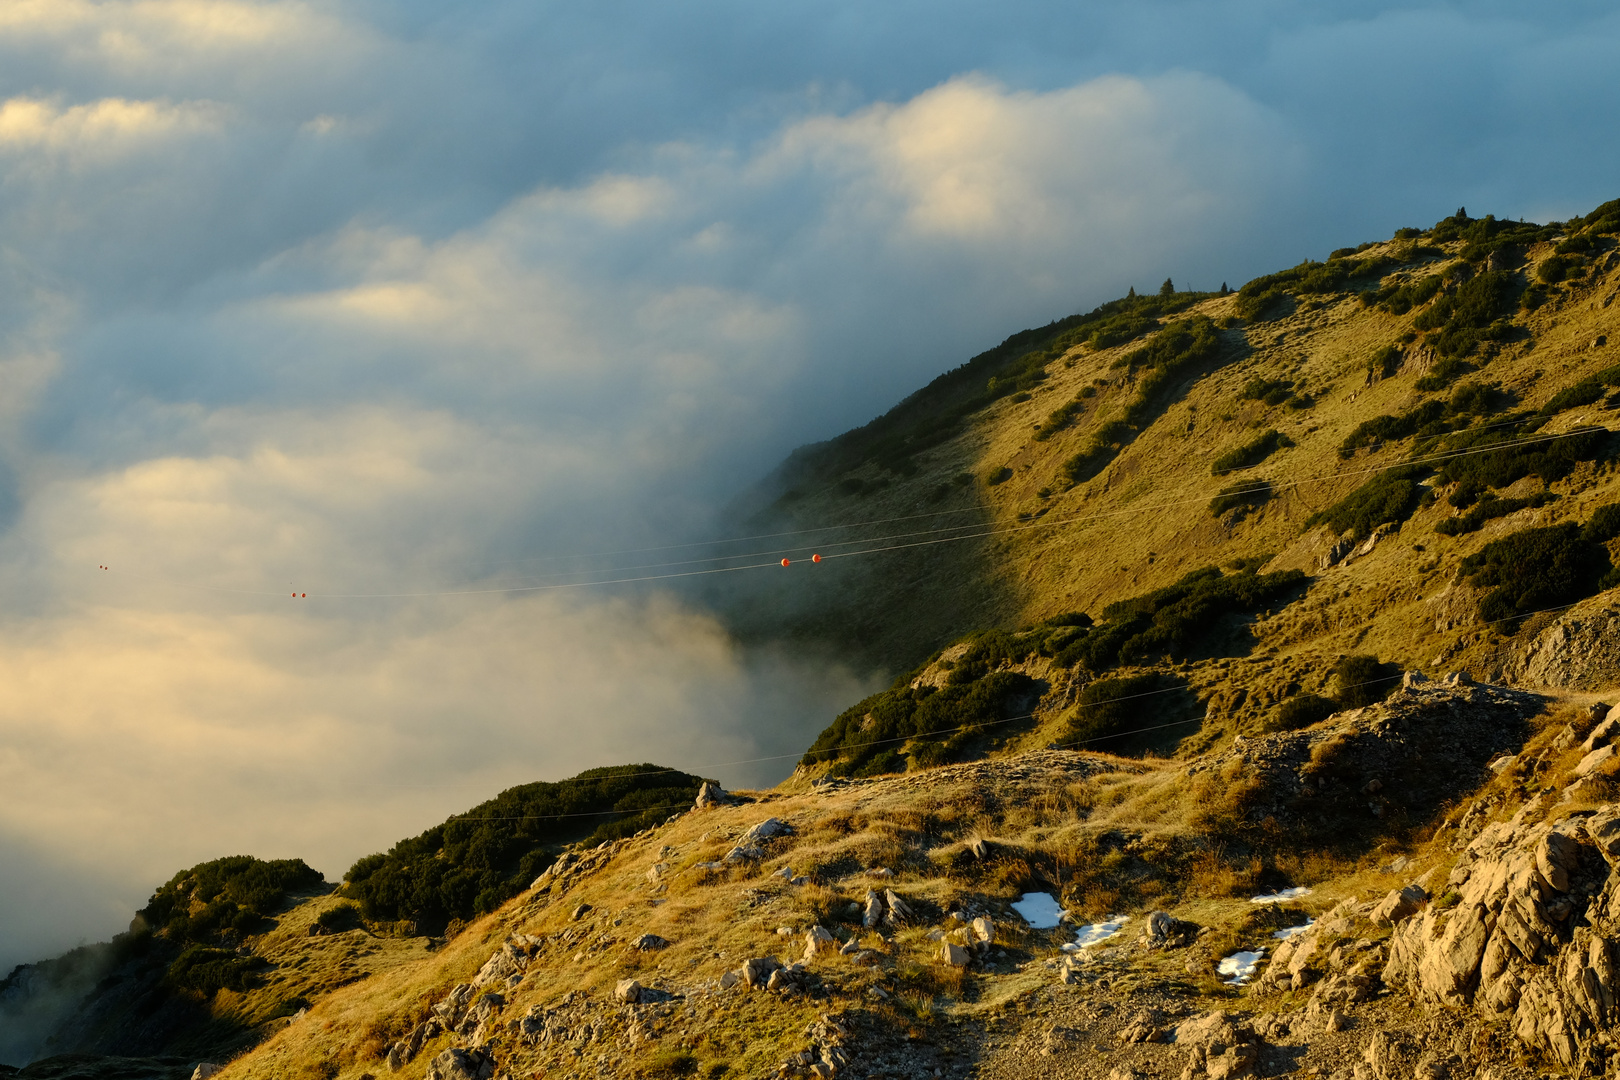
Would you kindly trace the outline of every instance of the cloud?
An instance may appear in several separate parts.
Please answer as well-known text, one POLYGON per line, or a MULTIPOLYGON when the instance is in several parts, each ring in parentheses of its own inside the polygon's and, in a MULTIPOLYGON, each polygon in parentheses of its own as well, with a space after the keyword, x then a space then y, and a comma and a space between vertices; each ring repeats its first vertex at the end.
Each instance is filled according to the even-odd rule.
POLYGON ((24 888, 0 868, 0 957, 104 932, 176 868, 233 851, 309 857, 329 873, 509 784, 637 757, 684 765, 785 757, 713 769, 726 779, 767 781, 870 682, 811 657, 739 647, 711 617, 655 590, 506 591, 576 582, 586 569, 679 562, 684 552, 632 552, 713 535, 716 507, 800 444, 863 422, 927 380, 1012 332, 1162 281, 1207 289, 1454 210, 1568 214, 1610 196, 1615 153, 1591 137, 1619 94, 1606 78, 1617 22, 1605 12, 1364 5, 1351 14, 1261 3, 832 7, 478 4, 447 15, 441 4, 20 1, 0 6, 0 314, 0 770, 0 830, 39 872, 24 888))

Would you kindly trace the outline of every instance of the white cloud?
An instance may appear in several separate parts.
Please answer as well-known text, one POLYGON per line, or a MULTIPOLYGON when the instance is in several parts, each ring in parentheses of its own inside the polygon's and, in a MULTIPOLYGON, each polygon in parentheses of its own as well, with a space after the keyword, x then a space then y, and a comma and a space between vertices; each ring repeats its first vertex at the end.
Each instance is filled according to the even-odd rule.
POLYGON ((210 103, 194 102, 177 104, 110 98, 64 108, 54 102, 34 98, 18 97, 0 102, 0 150, 23 151, 41 150, 105 159, 134 148, 174 136, 215 132, 222 126, 221 110, 210 103))

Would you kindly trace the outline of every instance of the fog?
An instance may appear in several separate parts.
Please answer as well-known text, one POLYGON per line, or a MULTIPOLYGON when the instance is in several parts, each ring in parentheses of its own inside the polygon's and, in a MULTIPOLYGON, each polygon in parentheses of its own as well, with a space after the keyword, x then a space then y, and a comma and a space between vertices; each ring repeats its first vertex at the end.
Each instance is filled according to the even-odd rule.
POLYGON ((223 854, 303 857, 335 879, 352 861, 513 785, 614 762, 653 760, 745 785, 778 781, 819 728, 886 674, 840 668, 818 655, 735 643, 715 617, 653 583, 510 592, 579 581, 567 572, 670 560, 668 552, 601 556, 723 536, 718 509, 797 446, 860 423, 1007 334, 1163 281, 1209 289, 1454 212, 1561 219, 1614 196, 1617 18, 1602 6, 1347 4, 1332 10, 1259 2, 977 5, 595 5, 18 0, 0 7, 0 780, 0 971, 118 931, 154 887, 182 867, 223 854))

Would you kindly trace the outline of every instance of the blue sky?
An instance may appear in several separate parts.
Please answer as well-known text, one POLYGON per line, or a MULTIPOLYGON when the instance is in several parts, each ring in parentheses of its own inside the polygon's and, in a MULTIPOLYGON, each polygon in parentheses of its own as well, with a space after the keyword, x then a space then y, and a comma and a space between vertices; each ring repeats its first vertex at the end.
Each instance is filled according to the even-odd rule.
MULTIPOLYGON (((802 656, 743 654, 708 615, 659 594, 490 595, 286 604, 281 591, 410 593, 523 584, 560 556, 711 536, 714 509, 800 444, 865 421, 923 382, 1012 332, 1163 281, 1210 289, 1454 212, 1562 219, 1617 195, 1620 22, 1607 5, 1190 3, 914 4, 390 3, 14 0, 0 8, 0 780, 0 965, 107 934, 173 869, 228 852, 304 856, 329 873, 507 785, 634 757, 693 767, 792 752, 871 681, 802 656)), ((784 764, 708 769, 733 782, 773 780, 784 764)))

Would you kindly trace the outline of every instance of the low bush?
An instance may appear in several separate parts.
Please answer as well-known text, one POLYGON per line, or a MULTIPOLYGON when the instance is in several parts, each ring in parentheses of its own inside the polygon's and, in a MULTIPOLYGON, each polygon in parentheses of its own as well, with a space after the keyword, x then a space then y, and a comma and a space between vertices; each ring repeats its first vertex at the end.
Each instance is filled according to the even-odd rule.
MULTIPOLYGON (((911 688, 909 675, 884 692, 870 696, 838 716, 802 757, 803 765, 831 762, 833 775, 864 775, 905 770, 907 754, 918 767, 947 763, 972 742, 986 738, 998 743, 1011 733, 1001 722, 1009 718, 1012 706, 1029 698, 1036 684, 1024 673, 1005 671, 983 672, 1008 637, 999 635, 982 654, 975 656, 973 647, 953 670, 948 686, 938 689, 927 685, 911 688), (979 673, 959 679, 962 671, 979 673)), ((1025 642, 1019 647, 1037 649, 1039 641, 1025 642)))
POLYGON ((1272 497, 1272 487, 1268 480, 1261 479, 1243 481, 1224 488, 1212 499, 1208 507, 1210 513, 1218 517, 1231 510, 1262 505, 1272 497))
POLYGON ((258 970, 265 964, 261 958, 240 956, 233 951, 195 944, 185 948, 169 967, 164 979, 170 987, 211 999, 221 990, 244 992, 254 988, 263 982, 258 970))
POLYGON ((1419 465, 1393 468, 1375 475, 1335 504, 1312 515, 1304 524, 1308 528, 1324 523, 1336 534, 1350 533, 1356 542, 1363 540, 1381 525, 1404 521, 1417 507, 1422 492, 1417 481, 1429 470, 1419 465))
POLYGON ((1583 537, 1581 527, 1571 522, 1554 526, 1526 529, 1490 543, 1461 562, 1458 576, 1476 588, 1488 590, 1479 602, 1479 617, 1487 623, 1512 625, 1529 614, 1571 604, 1613 584, 1608 554, 1602 545, 1583 537))
POLYGON ((1279 709, 1273 722, 1270 726, 1272 730, 1287 731, 1308 727, 1330 716, 1341 707, 1332 699, 1309 693, 1302 693, 1287 699, 1279 709))
POLYGON ((1065 745, 1091 750, 1106 750, 1117 747, 1138 729, 1153 725, 1143 723, 1154 712, 1149 702, 1161 689, 1161 678, 1154 674, 1125 678, 1111 678, 1094 681, 1081 692, 1074 717, 1059 741, 1065 745))
POLYGON ((1472 482, 1481 489, 1505 487, 1524 477, 1533 475, 1548 483, 1563 479, 1581 462, 1596 460, 1606 452, 1608 432, 1603 428, 1584 427, 1554 436, 1531 435, 1515 436, 1504 428, 1461 432, 1447 439, 1443 446, 1446 451, 1473 450, 1478 452, 1452 458, 1439 468, 1441 480, 1455 483, 1472 482))
POLYGON ((265 861, 249 856, 233 856, 205 862, 177 874, 154 893, 138 914, 146 924, 177 944, 216 942, 227 930, 238 934, 254 932, 283 900, 289 891, 307 889, 324 883, 324 876, 299 859, 265 861))
POLYGON ((1476 370, 1473 364, 1454 356, 1442 358, 1423 376, 1414 382, 1414 389, 1424 393, 1434 392, 1444 389, 1461 376, 1476 370))
POLYGON ((1509 401, 1507 395, 1494 385, 1471 382, 1460 385, 1447 400, 1429 400, 1404 413, 1397 415, 1382 415, 1360 423, 1341 443, 1338 456, 1347 460, 1360 448, 1416 436, 1429 437, 1444 434, 1472 423, 1475 417, 1490 415, 1509 401))
POLYGON ((1443 284, 1442 274, 1431 274, 1414 281, 1387 286, 1376 293, 1378 307, 1395 315, 1403 315, 1415 308, 1427 303, 1437 295, 1443 284))
POLYGON ((1333 672, 1337 687, 1337 700, 1348 708, 1358 708, 1377 703, 1387 697, 1399 683, 1401 672, 1396 665, 1379 662, 1377 656, 1366 654, 1344 656, 1334 667, 1333 672))
POLYGON ((528 885, 553 859, 563 843, 579 840, 587 842, 620 838, 665 819, 674 807, 691 805, 703 778, 649 763, 590 769, 568 780, 520 785, 415 837, 399 841, 389 851, 360 858, 347 873, 344 893, 358 902, 366 918, 374 920, 414 920, 423 932, 436 933, 454 919, 468 920, 492 910, 528 885))
POLYGON ((1070 659, 1082 660, 1090 671, 1101 672, 1117 665, 1165 655, 1185 657, 1229 614, 1253 614, 1281 599, 1306 579, 1298 570, 1260 575, 1250 568, 1223 575, 1217 567, 1207 567, 1188 574, 1170 586, 1108 605, 1103 612, 1103 621, 1089 632, 1084 641, 1071 646, 1070 659))
POLYGON ((1462 357, 1472 354, 1482 342, 1507 340, 1514 330, 1507 319, 1516 308, 1515 298, 1516 288, 1514 275, 1505 271, 1489 271, 1476 275, 1461 285, 1454 294, 1443 296, 1417 316, 1413 323, 1415 329, 1432 332, 1428 340, 1441 357, 1462 357))
POLYGON ((1369 359, 1366 370, 1371 377, 1379 379, 1392 377, 1398 370, 1403 360, 1403 353, 1399 346, 1393 345, 1387 345, 1380 349, 1369 359))
POLYGON ((1083 392, 1050 413, 1044 425, 1033 434, 1036 441, 1044 441, 1070 425, 1075 417, 1084 410, 1084 400, 1086 396, 1083 392))
POLYGON ((1239 394, 1240 400, 1260 400, 1269 405, 1279 405, 1287 401, 1292 394, 1294 383, 1290 380, 1270 380, 1257 377, 1246 383, 1239 394))
POLYGON ((1465 514, 1440 521, 1434 530, 1441 535, 1455 536, 1478 531, 1488 521, 1509 515, 1525 508, 1538 508, 1554 500, 1556 496, 1546 492, 1523 498, 1500 498, 1490 492, 1483 492, 1473 503, 1471 508, 1465 514))
POLYGON ((1211 473, 1217 476, 1240 469, 1249 468, 1259 464, 1276 451, 1294 446, 1293 441, 1275 429, 1270 429, 1246 443, 1220 455, 1213 461, 1211 473))

